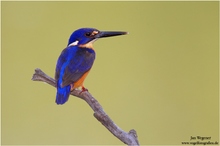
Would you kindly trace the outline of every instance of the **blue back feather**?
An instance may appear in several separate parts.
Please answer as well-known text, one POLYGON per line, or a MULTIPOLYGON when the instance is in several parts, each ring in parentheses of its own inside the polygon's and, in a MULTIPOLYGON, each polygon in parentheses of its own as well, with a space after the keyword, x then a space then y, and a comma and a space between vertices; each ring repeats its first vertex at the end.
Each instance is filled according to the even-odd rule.
POLYGON ((55 78, 57 82, 57 90, 56 103, 59 104, 64 104, 68 99, 70 93, 71 88, 70 84, 74 84, 81 76, 91 68, 95 59, 95 54, 94 50, 86 48, 81 48, 77 46, 70 46, 63 50, 59 58, 58 59, 56 67, 56 71, 55 78))

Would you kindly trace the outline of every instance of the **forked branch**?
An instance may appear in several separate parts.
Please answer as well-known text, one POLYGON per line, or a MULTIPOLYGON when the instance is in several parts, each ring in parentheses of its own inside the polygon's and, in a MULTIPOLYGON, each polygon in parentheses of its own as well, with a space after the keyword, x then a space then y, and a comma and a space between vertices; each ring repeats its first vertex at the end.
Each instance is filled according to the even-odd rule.
MULTIPOLYGON (((99 121, 115 136, 123 142, 128 145, 139 145, 138 139, 137 138, 137 134, 135 130, 133 129, 128 132, 128 133, 124 131, 113 122, 110 118, 104 111, 102 107, 96 99, 87 91, 88 92, 82 92, 81 94, 81 90, 75 90, 71 92, 71 95, 75 96, 82 99, 87 102, 94 112, 94 117, 99 121)), ((37 68, 36 70, 35 68, 35 72, 32 78, 33 81, 40 81, 45 82, 55 87, 56 87, 56 81, 52 78, 45 74, 44 72, 37 68)))

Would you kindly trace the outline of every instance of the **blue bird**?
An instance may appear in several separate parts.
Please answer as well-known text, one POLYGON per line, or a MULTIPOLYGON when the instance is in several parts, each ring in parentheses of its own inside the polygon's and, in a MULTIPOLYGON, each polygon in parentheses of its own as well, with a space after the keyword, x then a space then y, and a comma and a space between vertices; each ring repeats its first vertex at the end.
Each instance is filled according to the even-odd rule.
POLYGON ((117 31, 100 31, 96 29, 92 28, 82 28, 73 32, 70 37, 68 43, 67 47, 64 49, 58 59, 55 72, 55 78, 57 85, 56 103, 59 104, 64 104, 68 99, 71 91, 72 91, 77 88, 82 87, 82 92, 88 90, 84 87, 83 83, 91 68, 94 62, 95 58, 95 52, 93 47, 93 43, 99 38, 108 37, 127 34, 127 32, 117 31))

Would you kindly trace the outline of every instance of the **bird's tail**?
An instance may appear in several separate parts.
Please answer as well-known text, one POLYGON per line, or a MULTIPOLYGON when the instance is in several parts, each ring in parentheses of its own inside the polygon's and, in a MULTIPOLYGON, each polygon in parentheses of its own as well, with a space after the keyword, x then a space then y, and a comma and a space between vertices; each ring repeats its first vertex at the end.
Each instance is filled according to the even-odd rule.
POLYGON ((70 94, 71 86, 70 85, 63 87, 63 88, 58 85, 57 86, 56 103, 59 104, 65 104, 63 103, 67 102, 68 99, 70 94))

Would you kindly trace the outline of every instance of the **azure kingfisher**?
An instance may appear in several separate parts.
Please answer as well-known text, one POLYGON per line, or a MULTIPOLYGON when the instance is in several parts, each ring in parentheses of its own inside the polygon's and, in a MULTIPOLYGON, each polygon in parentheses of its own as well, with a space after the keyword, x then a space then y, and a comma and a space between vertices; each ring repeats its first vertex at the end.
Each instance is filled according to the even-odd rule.
POLYGON ((72 91, 77 88, 81 87, 82 88, 82 92, 88 90, 84 87, 83 83, 91 68, 95 59, 95 52, 93 47, 93 43, 99 38, 123 35, 127 34, 127 32, 117 31, 100 31, 96 29, 92 28, 82 28, 73 32, 70 37, 68 43, 67 47, 64 49, 58 59, 55 72, 55 78, 57 85, 56 103, 59 104, 64 104, 68 99, 71 91, 72 91))

